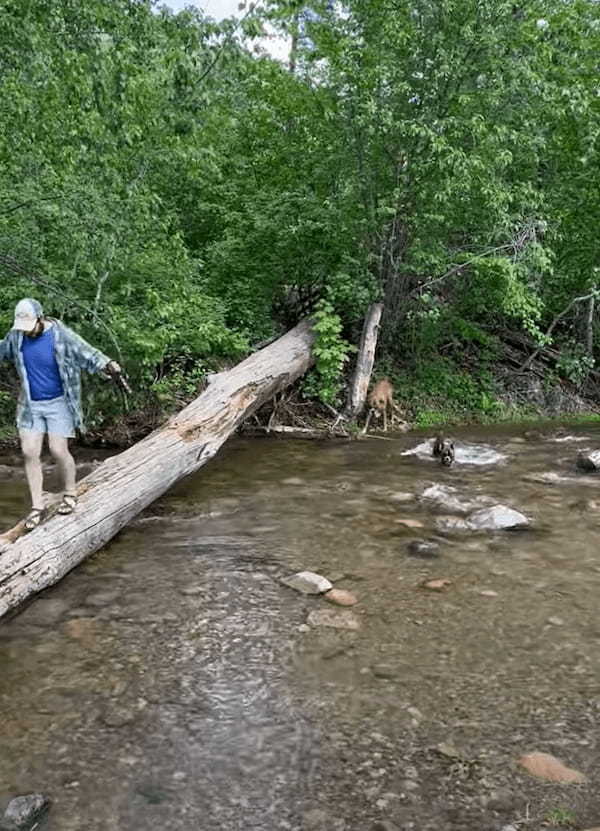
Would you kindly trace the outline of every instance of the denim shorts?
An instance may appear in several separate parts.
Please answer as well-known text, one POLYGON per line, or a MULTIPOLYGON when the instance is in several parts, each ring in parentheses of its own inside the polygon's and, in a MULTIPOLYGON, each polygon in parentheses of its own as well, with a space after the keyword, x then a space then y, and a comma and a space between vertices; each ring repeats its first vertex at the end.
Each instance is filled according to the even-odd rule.
POLYGON ((75 428, 73 416, 63 395, 52 400, 31 402, 31 411, 33 419, 33 425, 24 425, 22 414, 17 417, 17 425, 20 430, 27 430, 44 434, 49 433, 66 438, 71 438, 75 436, 75 428))

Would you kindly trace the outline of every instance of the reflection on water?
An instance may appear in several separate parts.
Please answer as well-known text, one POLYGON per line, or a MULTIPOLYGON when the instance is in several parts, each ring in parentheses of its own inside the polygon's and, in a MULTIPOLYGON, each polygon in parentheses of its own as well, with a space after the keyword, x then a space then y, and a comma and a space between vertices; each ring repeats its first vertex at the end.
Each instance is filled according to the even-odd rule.
MULTIPOLYGON (((568 483, 536 476, 551 471, 571 478, 577 449, 600 446, 600 433, 588 429, 557 440, 549 435, 525 442, 520 432, 482 430, 457 432, 457 464, 446 470, 427 456, 403 455, 423 439, 407 436, 343 443, 233 440, 211 465, 173 490, 101 552, 11 620, 0 625, 0 808, 11 794, 42 790, 55 800, 46 828, 61 831, 176 829, 362 829, 381 817, 416 831, 438 827, 483 829, 512 818, 518 802, 537 798, 509 765, 514 756, 531 748, 560 753, 593 777, 597 748, 592 724, 599 704, 598 624, 600 485, 591 477, 568 483), (531 516, 532 529, 517 533, 443 535, 435 528, 441 507, 417 497, 435 482, 453 487, 464 502, 486 496, 531 516), (317 571, 358 596, 359 632, 306 627, 307 613, 326 604, 322 598, 300 596, 280 584, 279 578, 304 568, 317 571), (430 750, 443 741, 455 744, 485 772, 474 776, 449 766, 430 750), (484 444, 504 462, 480 466, 461 463, 460 449, 484 444), (453 581, 444 593, 425 592, 419 584, 437 576, 453 581), (503 808, 492 796, 502 788, 511 792, 503 808), (419 557, 418 539, 437 543, 419 557)), ((3 522, 10 524, 25 510, 24 482, 15 475, 0 480, 3 522)), ((596 810, 597 786, 579 794, 582 812, 596 810)))

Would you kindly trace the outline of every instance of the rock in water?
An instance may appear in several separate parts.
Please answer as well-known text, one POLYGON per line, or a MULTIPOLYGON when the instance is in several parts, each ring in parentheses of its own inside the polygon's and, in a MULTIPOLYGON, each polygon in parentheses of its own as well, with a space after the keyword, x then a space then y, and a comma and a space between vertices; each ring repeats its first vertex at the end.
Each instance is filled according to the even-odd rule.
POLYGON ((577 469, 587 472, 597 472, 600 468, 600 450, 596 451, 592 451, 587 453, 579 452, 577 457, 576 464, 577 469))
POLYGON ((407 545, 408 553, 412 556, 424 559, 432 559, 439 556, 440 546, 437 542, 429 540, 413 540, 407 545))
POLYGON ((50 798, 42 794, 32 794, 13 798, 9 803, 0 826, 5 831, 28 831, 34 823, 48 808, 50 804, 50 798))
POLYGON ((321 594, 332 589, 332 583, 324 577, 311 571, 304 571, 295 574, 290 577, 282 579, 282 583, 291 588, 304 594, 321 594))
POLYGON ((323 609, 312 611, 308 616, 307 623, 313 626, 325 626, 340 629, 345 629, 355 631, 360 628, 360 621, 354 613, 348 610, 340 611, 332 609, 323 609))
POLYGON ((566 784, 581 783, 586 781, 585 775, 574 769, 567 767, 557 758, 549 754, 541 752, 535 752, 524 755, 517 761, 522 767, 535 777, 554 782, 566 784))
POLYGON ((442 509, 448 513, 454 513, 465 514, 476 509, 490 504, 494 501, 488 497, 479 497, 469 500, 462 499, 459 495, 455 487, 442 485, 438 484, 434 484, 423 491, 420 498, 442 509))
POLYGON ((356 596, 347 590, 339 589, 334 588, 325 593, 324 597, 332 603, 341 606, 350 606, 354 605, 358 602, 356 596))
POLYGON ((495 505, 490 508, 481 509, 473 513, 469 516, 467 521, 469 527, 475 530, 504 530, 522 528, 527 527, 530 523, 529 519, 524 515, 517 511, 507 506, 501 505, 495 505))

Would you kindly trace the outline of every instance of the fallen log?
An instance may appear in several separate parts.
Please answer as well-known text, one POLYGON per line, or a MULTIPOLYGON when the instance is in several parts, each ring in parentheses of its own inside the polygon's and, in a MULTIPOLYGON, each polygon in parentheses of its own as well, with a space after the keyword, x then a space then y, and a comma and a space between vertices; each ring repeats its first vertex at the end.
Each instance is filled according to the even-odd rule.
POLYGON ((242 422, 265 402, 306 372, 313 362, 312 352, 313 336, 310 320, 305 320, 281 338, 248 358, 229 371, 214 375, 201 395, 154 433, 122 453, 107 460, 78 484, 79 503, 77 510, 69 516, 54 515, 28 535, 23 536, 22 522, 0 539, 0 617, 36 593, 58 581, 79 563, 106 543, 135 516, 165 492, 180 479, 196 471, 213 457, 221 446, 242 422))

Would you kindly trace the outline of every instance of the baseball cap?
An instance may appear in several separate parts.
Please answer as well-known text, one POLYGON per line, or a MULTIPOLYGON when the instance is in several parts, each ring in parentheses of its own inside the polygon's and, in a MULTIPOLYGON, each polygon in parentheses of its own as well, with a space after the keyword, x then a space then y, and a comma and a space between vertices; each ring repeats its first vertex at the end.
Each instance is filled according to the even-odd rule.
POLYGON ((15 309, 13 329, 25 332, 29 332, 34 329, 38 318, 43 317, 43 310, 41 304, 36 300, 29 298, 25 298, 18 302, 15 309))

